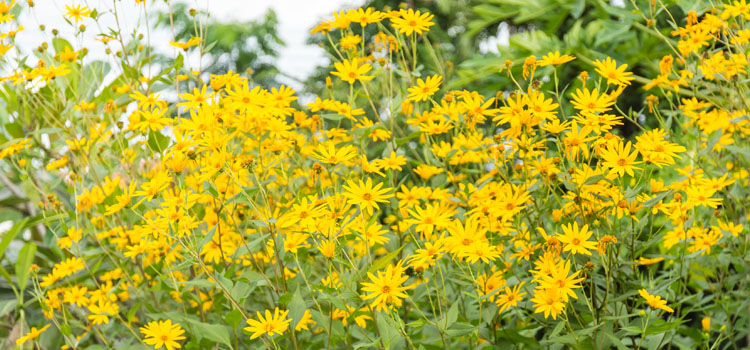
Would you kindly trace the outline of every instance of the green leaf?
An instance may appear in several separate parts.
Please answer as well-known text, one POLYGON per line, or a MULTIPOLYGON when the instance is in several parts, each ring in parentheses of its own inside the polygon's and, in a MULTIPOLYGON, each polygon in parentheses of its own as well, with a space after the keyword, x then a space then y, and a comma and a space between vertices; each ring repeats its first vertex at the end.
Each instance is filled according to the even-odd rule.
POLYGON ((345 117, 344 115, 333 113, 327 113, 329 114, 324 114, 320 115, 322 118, 333 121, 338 121, 344 119, 345 117))
POLYGON ((241 324, 243 320, 243 316, 242 315, 238 310, 234 309, 232 311, 227 314, 224 318, 224 321, 228 324, 234 329, 235 329, 241 324))
POLYGON ((288 306, 291 315, 292 321, 292 328, 296 327, 298 323, 302 318, 307 308, 304 300, 298 288, 298 290, 294 294, 288 306))
POLYGON ((449 310, 447 314, 447 317, 445 325, 451 325, 456 322, 456 321, 458 317, 458 307, 459 303, 458 302, 454 302, 449 310))
POLYGON ((660 334, 671 330, 682 324, 678 321, 668 322, 658 319, 648 326, 645 331, 645 335, 660 334))
POLYGON ((646 201, 641 204, 645 207, 652 207, 665 198, 665 197, 673 192, 673 190, 669 190, 661 193, 650 199, 646 201))
POLYGON ((230 292, 231 295, 235 300, 240 301, 244 299, 249 295, 252 290, 249 284, 241 281, 237 281, 232 288, 230 292))
POLYGON ((17 300, 13 299, 8 299, 10 300, 4 300, 0 301, 0 317, 4 316, 14 309, 15 304, 16 306, 17 300))
POLYGON ((0 241, 0 261, 3 257, 5 252, 11 241, 27 226, 25 226, 29 219, 30 218, 24 218, 24 219, 16 223, 10 230, 5 233, 0 241))
POLYGON ((52 39, 52 43, 53 47, 55 50, 55 52, 59 54, 59 53, 64 52, 66 47, 71 51, 73 51, 73 48, 71 44, 66 40, 59 37, 56 37, 52 39))
POLYGON ((17 122, 12 122, 14 123, 6 123, 5 126, 6 131, 13 137, 16 138, 23 138, 25 135, 25 133, 22 126, 17 122))
POLYGON ((229 346, 231 349, 232 347, 229 331, 224 325, 218 325, 210 324, 192 320, 187 320, 196 327, 198 336, 213 342, 229 346))
POLYGON ((384 314, 381 314, 377 319, 377 324, 380 331, 381 337, 386 348, 389 349, 391 344, 399 337, 399 333, 396 327, 392 322, 391 318, 384 314))
POLYGON ((473 332, 477 328, 469 324, 463 323, 452 323, 445 332, 447 336, 453 337, 457 337, 467 335, 473 332))
POLYGON ((158 153, 162 153, 169 147, 170 139, 159 132, 149 131, 148 141, 148 145, 151 150, 158 153))
POLYGON ((371 273, 387 266, 398 254, 405 246, 401 246, 396 250, 388 254, 374 262, 367 271, 367 272, 371 273))
POLYGON ((17 262, 16 261, 15 269, 17 280, 17 282, 21 292, 25 289, 30 274, 29 270, 33 262, 35 255, 37 249, 36 244, 29 242, 20 250, 17 262))

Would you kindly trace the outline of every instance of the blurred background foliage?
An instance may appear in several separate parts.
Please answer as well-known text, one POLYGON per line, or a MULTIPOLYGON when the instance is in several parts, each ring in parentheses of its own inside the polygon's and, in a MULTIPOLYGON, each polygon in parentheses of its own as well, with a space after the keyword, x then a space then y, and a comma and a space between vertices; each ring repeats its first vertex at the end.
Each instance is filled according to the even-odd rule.
POLYGON ((280 56, 279 49, 285 44, 278 34, 277 28, 279 23, 275 12, 270 8, 259 20, 249 21, 226 21, 210 16, 206 17, 206 13, 198 13, 190 9, 188 3, 177 3, 172 6, 173 15, 171 19, 168 12, 157 12, 157 28, 162 28, 170 30, 173 24, 176 40, 183 42, 187 41, 192 37, 198 37, 201 31, 205 32, 202 51, 205 55, 202 62, 202 72, 210 74, 224 74, 230 70, 247 76, 256 84, 266 86, 275 86, 279 84, 277 78, 280 73, 276 63, 280 56))

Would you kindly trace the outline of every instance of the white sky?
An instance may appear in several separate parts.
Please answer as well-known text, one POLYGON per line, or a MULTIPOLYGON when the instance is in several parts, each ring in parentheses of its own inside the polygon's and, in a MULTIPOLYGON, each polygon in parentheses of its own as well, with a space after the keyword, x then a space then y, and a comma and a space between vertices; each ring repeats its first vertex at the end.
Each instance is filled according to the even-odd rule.
MULTIPOLYGON (((270 7, 276 12, 279 23, 278 27, 279 35, 286 44, 280 51, 281 56, 277 63, 281 72, 300 79, 307 77, 317 66, 328 62, 321 48, 305 44, 311 28, 324 18, 332 18, 332 12, 344 8, 355 8, 361 6, 363 0, 186 0, 188 6, 199 9, 207 9, 212 17, 224 20, 235 20, 240 21, 260 19, 270 7)), ((143 9, 135 6, 135 0, 35 0, 36 6, 31 10, 24 8, 19 19, 26 29, 17 36, 17 43, 24 51, 34 49, 43 41, 51 42, 50 29, 55 28, 59 30, 63 38, 69 39, 74 37, 74 29, 61 18, 65 11, 65 5, 82 5, 98 11, 101 16, 100 22, 102 26, 101 31, 93 20, 87 18, 82 22, 88 28, 85 34, 86 40, 73 44, 75 48, 88 47, 92 58, 101 58, 104 48, 103 44, 93 41, 92 37, 110 27, 116 28, 113 3, 116 9, 123 33, 129 33, 138 27, 138 32, 146 34, 143 9), (38 28, 41 23, 47 27, 47 35, 43 34, 38 28)), ((151 33, 151 40, 157 48, 171 52, 172 48, 167 44, 172 35, 167 31, 151 33)), ((147 8, 149 12, 166 8, 163 0, 148 0, 147 8)), ((296 88, 300 86, 287 79, 279 79, 296 88)), ((191 67, 197 67, 197 58, 191 58, 191 67)), ((26 1, 18 1, 22 6, 26 7, 26 1)))

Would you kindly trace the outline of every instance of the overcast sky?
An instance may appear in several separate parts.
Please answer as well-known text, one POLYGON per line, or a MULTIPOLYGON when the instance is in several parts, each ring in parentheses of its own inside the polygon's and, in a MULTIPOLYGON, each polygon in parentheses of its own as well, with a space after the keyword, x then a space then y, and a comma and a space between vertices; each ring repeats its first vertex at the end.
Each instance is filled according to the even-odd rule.
MULTIPOLYGON (((332 12, 344 8, 355 8, 361 6, 363 0, 190 0, 185 0, 190 7, 209 10, 210 15, 222 20, 234 20, 243 21, 261 18, 270 7, 275 11, 279 20, 278 31, 286 46, 281 51, 281 56, 277 65, 283 73, 302 79, 311 73, 315 67, 328 62, 320 48, 305 44, 310 29, 322 19, 332 18, 332 12)), ((142 7, 135 7, 135 0, 37 0, 33 10, 24 9, 19 19, 26 29, 17 39, 19 44, 26 49, 33 49, 43 41, 49 41, 50 37, 41 33, 38 27, 43 23, 47 28, 47 32, 53 28, 57 28, 65 39, 74 37, 74 29, 63 20, 62 16, 65 12, 65 5, 75 5, 80 4, 99 11, 102 15, 100 21, 102 29, 96 28, 96 23, 90 19, 85 19, 83 23, 89 28, 86 34, 87 40, 73 45, 78 49, 81 45, 89 48, 93 58, 101 58, 96 54, 103 52, 103 45, 91 39, 96 34, 117 26, 113 12, 117 11, 123 33, 128 33, 138 28, 140 33, 146 29, 142 7), (117 4, 115 9, 112 4, 117 4)), ((152 43, 156 46, 163 45, 164 50, 172 50, 168 45, 171 35, 167 32, 151 32, 152 43)), ((166 8, 163 0, 148 0, 148 12, 166 8)), ((27 6, 24 0, 20 5, 27 6)), ((285 81, 293 85, 290 80, 285 81)))

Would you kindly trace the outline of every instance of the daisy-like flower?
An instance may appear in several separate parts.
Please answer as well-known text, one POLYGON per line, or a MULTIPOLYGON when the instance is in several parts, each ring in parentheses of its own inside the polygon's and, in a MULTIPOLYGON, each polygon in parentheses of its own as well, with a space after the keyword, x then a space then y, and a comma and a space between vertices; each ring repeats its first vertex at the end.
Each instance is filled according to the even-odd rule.
POLYGON ((145 326, 140 328, 141 332, 144 336, 144 344, 153 345, 155 349, 159 349, 165 347, 167 350, 178 349, 182 347, 177 341, 185 339, 183 335, 184 331, 180 325, 175 323, 168 319, 165 321, 154 321, 149 323, 145 326))
POLYGON ((497 250, 495 245, 491 245, 488 241, 476 241, 470 246, 463 250, 458 256, 460 258, 466 258, 466 261, 470 263, 474 263, 480 260, 486 264, 497 259, 501 254, 497 250))
POLYGON ((377 167, 386 170, 397 170, 401 172, 402 168, 401 166, 406 164, 406 158, 400 155, 398 155, 392 150, 388 158, 384 158, 373 161, 377 167))
POLYGON ((512 288, 507 286, 505 288, 503 293, 498 296, 496 303, 499 307, 499 312, 502 312, 510 307, 516 306, 518 302, 523 300, 523 296, 527 293, 523 292, 520 292, 520 288, 524 285, 525 282, 521 282, 512 288))
POLYGON ((73 6, 65 5, 67 11, 64 16, 70 20, 75 20, 76 23, 83 20, 83 17, 90 17, 91 11, 85 6, 82 7, 79 3, 78 5, 73 6))
POLYGON ((313 157, 325 163, 332 165, 336 165, 342 163, 346 163, 357 156, 357 152, 356 148, 350 145, 347 145, 336 147, 334 142, 328 142, 328 145, 320 144, 313 154, 313 157))
POLYGON ((426 101, 430 97, 436 92, 438 91, 440 86, 442 82, 442 77, 438 75, 432 75, 434 76, 427 77, 426 80, 418 79, 416 85, 408 88, 409 95, 408 96, 409 100, 416 101, 426 101))
POLYGON ((391 23, 393 27, 397 29, 402 33, 406 35, 411 35, 412 33, 421 34, 428 31, 430 27, 435 23, 431 21, 435 16, 427 12, 423 13, 419 11, 414 11, 413 9, 403 10, 403 9, 399 11, 400 17, 391 18, 391 23))
POLYGON ((442 173, 444 170, 441 168, 429 165, 423 164, 418 165, 413 171, 422 178, 422 179, 427 180, 433 176, 442 173))
POLYGON ((362 297, 366 300, 374 299, 370 305, 378 310, 385 310, 389 305, 401 306, 401 299, 409 297, 403 292, 411 288, 408 286, 402 286, 410 276, 403 274, 404 270, 400 263, 397 266, 389 265, 385 271, 378 271, 376 276, 371 273, 367 273, 371 282, 362 282, 362 291, 370 293, 362 297))
POLYGON ((363 27, 371 23, 377 23, 381 21, 385 16, 385 14, 379 11, 373 10, 372 8, 368 8, 365 10, 360 8, 355 10, 353 9, 346 11, 346 17, 352 22, 359 23, 363 27))
POLYGON ((576 59, 576 57, 571 55, 563 54, 565 55, 560 55, 559 50, 554 52, 550 52, 546 55, 542 57, 541 61, 538 61, 538 65, 542 67, 550 65, 555 65, 553 66, 561 65, 576 59))
POLYGON ((351 60, 344 60, 341 62, 335 62, 334 65, 336 71, 330 73, 336 76, 350 84, 354 84, 356 80, 363 81, 368 81, 374 78, 373 77, 364 75, 369 72, 373 67, 367 63, 360 65, 358 59, 355 58, 351 60))
POLYGON ((582 89, 576 89, 576 92, 571 95, 573 99, 571 102, 574 108, 580 110, 582 114, 595 113, 602 113, 611 109, 610 106, 614 105, 614 100, 608 95, 604 93, 600 94, 597 88, 590 90, 585 87, 582 89))
POLYGON ((541 287, 549 290, 555 290, 561 297, 564 302, 567 302, 569 297, 577 300, 577 297, 573 289, 581 288, 580 282, 582 282, 585 278, 579 276, 580 271, 577 271, 569 275, 571 264, 569 259, 555 264, 551 268, 548 274, 543 275, 540 284, 541 287))
POLYGON ((556 316, 562 312, 565 305, 561 296, 556 289, 551 289, 537 288, 534 292, 534 297, 530 300, 534 303, 535 313, 543 313, 546 319, 551 315, 556 321, 556 316))
POLYGON ((374 186, 371 179, 367 178, 366 183, 359 179, 359 183, 350 180, 343 187, 346 192, 344 196, 348 198, 351 204, 355 205, 359 205, 362 211, 370 215, 373 213, 373 209, 377 207, 379 203, 384 203, 394 195, 390 192, 392 188, 382 188, 383 184, 379 183, 374 186))
POLYGON ((50 323, 39 329, 35 328, 37 327, 32 327, 30 331, 25 335, 21 337, 16 340, 16 345, 18 346, 22 345, 28 341, 31 340, 38 338, 46 329, 50 327, 50 323))
POLYGON ((181 42, 169 41, 170 45, 187 51, 190 47, 194 46, 199 44, 201 39, 198 37, 192 37, 191 39, 186 42, 181 42))
POLYGON ((626 71, 628 64, 623 64, 618 67, 616 61, 607 56, 604 61, 597 60, 593 62, 596 68, 595 71, 603 77, 607 79, 607 83, 620 86, 629 86, 634 79, 631 72, 626 71))
POLYGON ((289 310, 280 311, 278 307, 276 307, 272 315, 270 310, 265 310, 265 318, 260 312, 256 312, 258 320, 252 320, 254 319, 247 320, 248 326, 243 329, 252 333, 251 339, 255 339, 265 334, 272 338, 275 334, 282 335, 288 328, 291 321, 288 317, 289 310))
POLYGON ((585 225, 579 229, 577 222, 571 223, 573 224, 563 225, 563 235, 558 235, 558 240, 564 244, 563 251, 570 251, 574 254, 592 255, 591 254, 590 250, 596 249, 596 241, 588 241, 593 232, 588 231, 588 225, 585 225))
POLYGON ((207 85, 203 85, 201 89, 194 88, 192 93, 184 93, 179 95, 179 97, 188 101, 176 104, 179 107, 185 107, 187 111, 194 110, 198 111, 202 107, 208 106, 208 102, 215 94, 214 92, 208 93, 207 90, 207 85))
POLYGON ((634 176, 634 170, 639 170, 639 168, 634 165, 640 163, 635 161, 638 154, 638 150, 634 150, 631 154, 630 152, 632 143, 628 142, 624 145, 622 141, 618 141, 616 146, 612 147, 610 143, 608 147, 603 150, 601 156, 603 160, 602 166, 609 168, 612 173, 616 173, 620 176, 622 176, 626 173, 631 176, 634 176))
POLYGON ((640 296, 644 298, 651 308, 660 309, 672 313, 674 310, 670 307, 666 306, 666 300, 662 300, 660 296, 650 295, 645 289, 641 289, 637 292, 639 292, 640 296))

